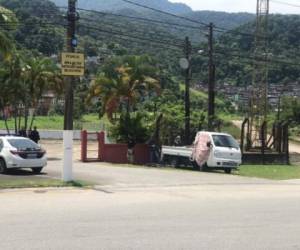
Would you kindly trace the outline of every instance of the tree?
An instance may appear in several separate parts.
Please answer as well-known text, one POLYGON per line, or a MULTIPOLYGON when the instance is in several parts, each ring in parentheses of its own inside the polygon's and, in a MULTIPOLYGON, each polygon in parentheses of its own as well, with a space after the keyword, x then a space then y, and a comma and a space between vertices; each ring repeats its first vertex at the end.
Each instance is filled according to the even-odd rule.
POLYGON ((1 80, 0 85, 3 90, 0 95, 2 100, 2 104, 3 104, 2 108, 8 107, 12 107, 15 120, 15 133, 17 133, 20 127, 20 118, 19 121, 19 126, 18 123, 17 118, 20 117, 20 108, 24 102, 26 96, 24 92, 25 88, 24 72, 25 66, 22 57, 19 53, 14 53, 10 60, 4 62, 1 68, 1 80))
POLYGON ((25 61, 26 65, 24 74, 26 83, 27 92, 25 104, 25 128, 27 128, 28 108, 32 108, 34 111, 30 125, 30 129, 32 128, 33 122, 35 118, 35 112, 44 94, 49 91, 53 91, 57 93, 61 93, 63 88, 63 80, 60 74, 57 66, 51 59, 44 57, 30 57, 25 61))
POLYGON ((0 107, 3 111, 5 107, 13 107, 13 111, 15 120, 15 132, 17 133, 21 126, 21 116, 24 116, 24 126, 26 130, 28 126, 29 109, 33 109, 34 111, 30 125, 31 130, 35 116, 35 112, 44 94, 48 91, 52 91, 56 93, 61 93, 63 88, 63 82, 57 66, 49 58, 37 57, 36 58, 29 54, 23 51, 19 52, 16 51, 10 60, 3 63, 0 73, 0 86, 2 91, 0 93, 0 107))
POLYGON ((138 101, 140 101, 153 91, 158 92, 160 88, 155 67, 151 65, 151 59, 147 56, 124 56, 126 57, 117 58, 105 65, 103 71, 92 83, 88 98, 89 101, 93 98, 100 98, 102 105, 101 116, 107 114, 111 121, 115 112, 121 112, 125 110, 128 114, 134 108, 138 101))
POLYGON ((141 140, 134 135, 140 132, 125 128, 133 127, 132 123, 136 123, 135 127, 142 131, 141 134, 144 134, 144 128, 141 124, 142 117, 139 115, 131 116, 130 112, 137 109, 137 103, 142 102, 153 93, 159 93, 160 87, 157 71, 151 58, 147 56, 126 56, 116 58, 109 62, 104 66, 103 70, 92 83, 89 94, 88 99, 90 101, 94 98, 99 98, 101 102, 101 107, 100 116, 106 114, 110 120, 114 122, 113 115, 115 113, 120 113, 119 125, 117 125, 117 128, 120 138, 133 138, 136 142, 141 140))
POLYGON ((0 30, 0 51, 2 55, 6 60, 10 57, 13 46, 11 39, 9 39, 8 33, 5 31, 7 30, 16 28, 18 23, 17 19, 13 12, 1 6, 0 7, 0 23, 2 24, 0 30))
POLYGON ((288 120, 292 121, 292 125, 299 125, 300 123, 300 102, 299 98, 295 97, 293 98, 285 96, 284 98, 283 96, 282 105, 281 116, 283 120, 288 120))

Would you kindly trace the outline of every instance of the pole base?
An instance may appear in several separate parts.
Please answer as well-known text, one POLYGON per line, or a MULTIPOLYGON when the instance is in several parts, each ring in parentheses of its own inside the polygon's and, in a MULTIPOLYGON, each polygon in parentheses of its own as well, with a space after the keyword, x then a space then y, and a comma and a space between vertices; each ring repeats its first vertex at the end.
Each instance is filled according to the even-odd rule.
POLYGON ((72 171, 73 167, 73 131, 71 130, 64 130, 63 133, 63 151, 64 149, 63 163, 62 180, 66 182, 74 180, 73 179, 73 175, 72 171))

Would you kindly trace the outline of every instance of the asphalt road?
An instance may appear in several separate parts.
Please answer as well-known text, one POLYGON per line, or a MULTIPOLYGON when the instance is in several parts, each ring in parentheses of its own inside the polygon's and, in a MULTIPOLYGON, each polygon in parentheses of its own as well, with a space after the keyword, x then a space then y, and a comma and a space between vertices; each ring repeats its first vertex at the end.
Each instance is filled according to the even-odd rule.
MULTIPOLYGON (((266 249, 300 249, 300 184, 299 180, 285 181, 273 181, 215 173, 202 173, 198 172, 149 168, 119 167, 103 163, 82 164, 78 161, 79 151, 78 144, 74 152, 75 163, 74 168, 75 178, 92 181, 97 184, 93 190, 67 189, 50 189, 10 190, 0 191, 0 249, 34 250, 53 249, 63 250, 74 249, 168 249, 172 250, 209 249, 235 249, 239 250, 266 249)), ((49 165, 44 172, 44 178, 60 178, 62 146, 55 142, 48 142, 47 148, 50 159, 49 165)))
POLYGON ((35 190, 0 192, 1 205, 0 210, 0 249, 60 249, 64 250, 85 249, 187 249, 281 249, 300 249, 300 220, 299 216, 300 206, 300 186, 288 184, 275 185, 271 184, 235 184, 231 185, 201 185, 174 187, 157 187, 122 189, 115 191, 109 189, 95 190, 35 190))

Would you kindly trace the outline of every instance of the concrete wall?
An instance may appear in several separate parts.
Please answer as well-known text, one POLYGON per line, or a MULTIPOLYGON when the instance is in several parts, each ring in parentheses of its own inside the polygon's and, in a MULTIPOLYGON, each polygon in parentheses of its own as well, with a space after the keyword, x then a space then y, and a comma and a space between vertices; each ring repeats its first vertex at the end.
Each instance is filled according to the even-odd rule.
MULTIPOLYGON (((63 131, 61 130, 39 130, 41 140, 42 139, 51 139, 62 140, 63 138, 63 131)), ((82 132, 78 130, 74 130, 74 139, 76 140, 80 140, 80 132, 82 132)), ((7 135, 7 131, 5 130, 0 130, 0 134, 3 135, 7 135)), ((11 131, 12 135, 14 132, 12 129, 11 131)), ((95 139, 96 141, 96 135, 95 138, 88 138, 91 139, 95 139)))

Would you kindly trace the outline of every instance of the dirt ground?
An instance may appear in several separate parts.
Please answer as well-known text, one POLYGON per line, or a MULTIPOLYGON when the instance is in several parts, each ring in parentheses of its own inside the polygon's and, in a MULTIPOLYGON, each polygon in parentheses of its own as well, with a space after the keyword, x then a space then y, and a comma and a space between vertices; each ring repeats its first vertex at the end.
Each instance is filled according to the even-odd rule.
MULTIPOLYGON (((47 153, 49 160, 61 160, 63 157, 63 148, 62 141, 60 140, 45 140, 41 141, 41 143, 42 147, 47 151, 47 153)), ((290 142, 290 159, 292 164, 299 164, 300 166, 300 144, 290 142)), ((90 141, 88 145, 88 158, 97 158, 98 152, 98 145, 96 141, 90 141)), ((80 141, 76 140, 78 141, 74 141, 73 154, 74 160, 76 161, 80 161, 81 157, 81 146, 80 141)))
MULTIPOLYGON (((51 160, 61 160, 63 157, 63 141, 61 140, 41 140, 40 145, 47 151, 48 159, 51 160)), ((98 152, 98 145, 96 141, 92 141, 88 143, 88 158, 97 158, 98 152)), ((79 140, 74 140, 73 149, 73 156, 75 161, 80 161, 81 157, 81 144, 79 140)))

